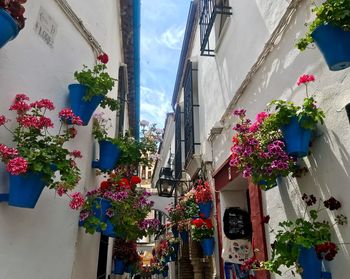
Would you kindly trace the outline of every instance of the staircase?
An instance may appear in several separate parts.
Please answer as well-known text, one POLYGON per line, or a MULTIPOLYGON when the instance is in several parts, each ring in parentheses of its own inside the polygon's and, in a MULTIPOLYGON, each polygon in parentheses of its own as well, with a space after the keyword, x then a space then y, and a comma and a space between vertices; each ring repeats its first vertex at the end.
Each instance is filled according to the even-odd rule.
POLYGON ((189 249, 189 244, 182 244, 180 253, 179 266, 179 274, 178 278, 181 279, 194 279, 194 276, 193 267, 191 263, 189 249))

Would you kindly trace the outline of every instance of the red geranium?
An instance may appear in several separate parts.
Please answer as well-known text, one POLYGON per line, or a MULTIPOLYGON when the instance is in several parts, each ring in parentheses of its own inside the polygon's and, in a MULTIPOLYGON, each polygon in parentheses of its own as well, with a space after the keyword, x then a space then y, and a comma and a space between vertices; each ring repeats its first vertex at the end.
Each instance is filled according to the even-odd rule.
POLYGON ((105 53, 101 54, 96 58, 104 64, 107 64, 109 60, 109 58, 107 54, 105 53))
POLYGON ((132 176, 130 180, 130 183, 131 185, 135 185, 141 183, 141 178, 137 176, 132 176))
POLYGON ((110 182, 106 181, 102 181, 100 184, 100 188, 101 190, 105 190, 109 189, 110 185, 110 182))
POLYGON ((128 179, 124 178, 122 178, 118 183, 119 186, 125 189, 130 189, 130 185, 128 179))
POLYGON ((202 181, 200 180, 198 180, 198 184, 195 189, 195 199, 196 203, 204 203, 210 201, 212 201, 212 195, 210 187, 208 182, 206 180, 202 185, 202 181))

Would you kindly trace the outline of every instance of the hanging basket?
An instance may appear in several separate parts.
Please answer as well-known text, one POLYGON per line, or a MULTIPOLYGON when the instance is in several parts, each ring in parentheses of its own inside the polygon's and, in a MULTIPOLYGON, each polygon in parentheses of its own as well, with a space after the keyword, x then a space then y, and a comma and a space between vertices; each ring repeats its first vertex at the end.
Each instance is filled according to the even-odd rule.
POLYGON ((29 172, 23 175, 13 175, 9 174, 9 199, 8 204, 12 206, 20 207, 25 208, 34 208, 46 184, 41 173, 29 172))
POLYGON ((0 48, 1 48, 16 37, 19 33, 19 28, 17 23, 10 14, 3 9, 0 8, 0 27, 1 25, 0 32, 0 48))
MULTIPOLYGON (((97 218, 98 218, 100 222, 108 223, 107 222, 108 218, 106 215, 107 210, 111 207, 111 203, 109 200, 102 198, 97 198, 93 203, 93 209, 92 207, 93 215, 97 218)), ((99 226, 96 231, 101 232, 101 228, 99 226)))
POLYGON ((207 238, 209 239, 204 239, 200 242, 202 247, 203 255, 206 256, 212 256, 214 251, 214 238, 207 238))
POLYGON ((109 141, 99 141, 99 146, 100 156, 99 160, 94 161, 92 162, 92 166, 93 168, 97 168, 103 171, 108 171, 114 169, 121 155, 121 151, 118 145, 116 145, 109 141))
POLYGON ((286 146, 286 150, 289 155, 301 158, 307 156, 309 149, 309 145, 311 140, 312 130, 310 129, 306 129, 301 127, 297 117, 292 117, 290 122, 288 125, 284 125, 281 129, 284 139, 286 146))
POLYGON ((317 27, 311 35, 324 57, 328 66, 331 71, 337 71, 342 70, 350 66, 350 31, 345 31, 339 27, 333 26, 330 24, 325 24, 317 27))
POLYGON ((203 217, 201 218, 205 218, 208 219, 210 217, 211 213, 212 205, 213 205, 212 201, 207 201, 209 202, 200 203, 198 204, 200 212, 200 215, 203 214, 203 217))
POLYGON ((316 252, 314 248, 310 248, 308 249, 303 247, 300 251, 298 259, 298 263, 301 267, 303 271, 301 275, 303 279, 319 279, 323 277, 321 277, 322 271, 322 262, 318 257, 316 252))
POLYGON ((98 96, 94 96, 89 100, 88 101, 84 100, 85 95, 86 96, 88 88, 84 85, 78 84, 72 84, 68 86, 69 92, 69 96, 71 107, 75 115, 79 116, 83 122, 84 126, 88 125, 89 122, 95 110, 99 105, 104 98, 105 97, 100 95, 98 96))
POLYGON ((125 267, 125 263, 124 261, 119 259, 115 259, 114 262, 114 267, 113 274, 120 275, 122 275, 124 273, 125 267))

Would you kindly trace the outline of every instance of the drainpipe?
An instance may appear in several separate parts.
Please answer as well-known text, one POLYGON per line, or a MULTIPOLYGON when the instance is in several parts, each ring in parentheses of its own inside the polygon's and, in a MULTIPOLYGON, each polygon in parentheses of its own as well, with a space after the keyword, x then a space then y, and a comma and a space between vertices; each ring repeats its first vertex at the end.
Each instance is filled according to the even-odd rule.
POLYGON ((135 132, 135 139, 139 139, 140 135, 139 125, 140 121, 140 36, 141 14, 141 5, 140 0, 133 0, 133 26, 134 48, 134 70, 135 92, 135 128, 134 126, 135 132))

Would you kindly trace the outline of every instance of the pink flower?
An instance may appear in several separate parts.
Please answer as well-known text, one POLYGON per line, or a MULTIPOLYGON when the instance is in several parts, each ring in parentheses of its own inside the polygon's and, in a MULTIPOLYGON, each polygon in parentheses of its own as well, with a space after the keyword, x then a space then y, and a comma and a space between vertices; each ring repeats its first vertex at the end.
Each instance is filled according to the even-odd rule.
POLYGON ((107 54, 105 53, 101 54, 96 58, 104 64, 107 64, 109 60, 109 58, 107 54))
POLYGON ((29 97, 26 95, 22 93, 21 94, 17 94, 15 97, 15 101, 22 101, 29 100, 29 97))
POLYGON ((29 110, 30 108, 30 106, 25 102, 21 100, 20 101, 16 101, 10 106, 10 110, 15 111, 17 111, 17 113, 23 113, 29 110))
POLYGON ((82 207, 84 203, 84 199, 83 195, 79 192, 76 192, 72 194, 71 197, 72 198, 69 204, 69 205, 72 209, 77 210, 81 207, 82 207))
POLYGON ((297 82, 297 85, 300 86, 301 84, 305 84, 309 82, 314 82, 315 80, 315 79, 314 75, 311 75, 305 74, 301 76, 300 76, 297 82))
POLYGON ((52 102, 48 99, 43 99, 41 100, 40 100, 30 104, 31 107, 36 108, 40 108, 38 109, 44 108, 50 110, 54 110, 55 108, 52 102))
POLYGON ((82 158, 83 157, 80 151, 78 150, 72 150, 74 151, 70 152, 70 155, 76 158, 82 158))
POLYGON ((38 123, 38 127, 39 129, 44 128, 49 128, 49 127, 53 128, 54 126, 50 118, 48 118, 44 116, 40 116, 38 123))
POLYGON ((0 126, 4 125, 7 121, 6 117, 4 115, 0 115, 0 126))
POLYGON ((76 134, 77 136, 77 132, 76 128, 72 127, 68 129, 68 132, 70 136, 72 139, 75 138, 76 134))
POLYGON ((74 115, 73 111, 71 109, 67 108, 63 108, 59 113, 59 118, 64 121, 66 121, 71 120, 74 115))
POLYGON ((68 191, 61 186, 59 186, 56 190, 57 194, 61 197, 68 191))
POLYGON ((10 160, 7 164, 6 170, 11 174, 14 175, 19 175, 27 172, 28 164, 26 160, 22 157, 17 157, 15 158, 10 160))
POLYGON ((73 116, 71 121, 73 125, 74 124, 79 126, 83 125, 83 122, 79 116, 73 116))
POLYGON ((0 151, 2 158, 6 160, 7 159, 12 158, 16 156, 18 156, 18 150, 14 148, 7 147, 6 145, 0 144, 0 151))

